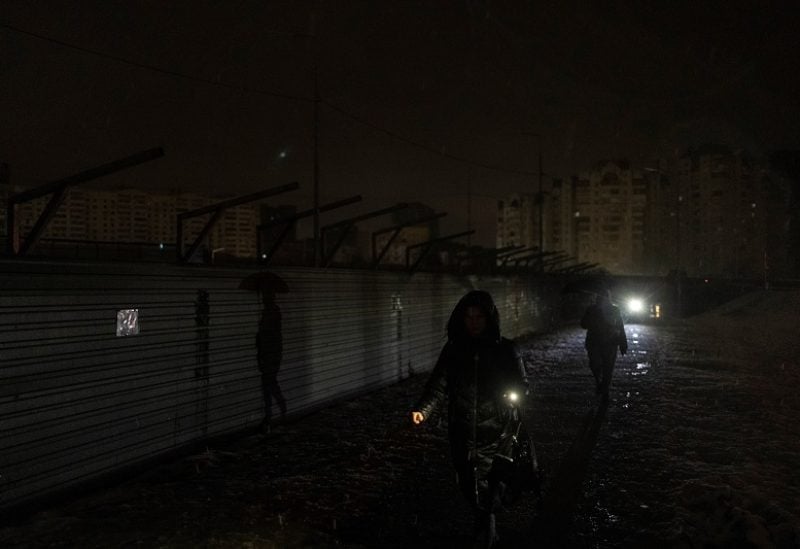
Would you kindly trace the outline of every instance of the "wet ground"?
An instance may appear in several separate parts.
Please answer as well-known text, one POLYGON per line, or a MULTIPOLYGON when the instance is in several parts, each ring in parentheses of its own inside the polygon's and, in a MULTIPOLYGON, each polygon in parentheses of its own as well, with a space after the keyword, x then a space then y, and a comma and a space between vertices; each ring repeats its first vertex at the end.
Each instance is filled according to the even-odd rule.
MULTIPOLYGON (((583 331, 573 327, 519 341, 534 386, 526 411, 545 477, 541 501, 529 495, 505 512, 497 521, 503 547, 800 547, 800 395, 798 355, 800 294, 764 292, 740 299, 701 317, 670 324, 627 325, 631 352, 619 359, 610 401, 605 405, 596 398, 582 345, 583 331)), ((455 486, 442 421, 411 429, 405 416, 426 380, 420 376, 277 428, 266 436, 252 436, 155 468, 135 479, 32 515, 21 523, 0 529, 0 545, 7 547, 324 547, 470 547, 471 517, 455 486)))

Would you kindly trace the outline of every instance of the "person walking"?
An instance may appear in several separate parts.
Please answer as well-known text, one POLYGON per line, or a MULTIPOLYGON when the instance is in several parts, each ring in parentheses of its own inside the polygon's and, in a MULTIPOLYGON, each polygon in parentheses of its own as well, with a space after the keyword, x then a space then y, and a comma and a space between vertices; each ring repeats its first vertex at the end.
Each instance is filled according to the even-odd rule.
POLYGON ((281 364, 283 353, 282 318, 280 309, 276 302, 274 291, 267 289, 261 291, 263 307, 256 338, 257 362, 261 375, 261 386, 264 403, 264 417, 260 426, 260 431, 265 435, 271 433, 273 400, 277 403, 282 419, 287 413, 287 404, 277 379, 281 364))
POLYGON ((493 547, 498 539, 495 527, 495 516, 513 483, 514 445, 519 436, 528 437, 521 420, 519 406, 528 389, 524 367, 513 342, 501 336, 498 311, 489 292, 475 290, 463 296, 452 312, 447 325, 447 341, 442 350, 421 397, 411 413, 412 422, 417 425, 424 423, 444 400, 448 400, 448 431, 452 460, 456 473, 458 486, 474 511, 478 546, 493 547))
POLYGON ((596 392, 606 401, 609 397, 609 391, 618 349, 621 354, 625 355, 628 349, 627 338, 619 309, 611 301, 611 293, 607 290, 601 290, 596 297, 595 303, 587 308, 581 320, 581 327, 587 330, 585 342, 590 368, 595 378, 596 384, 596 392))

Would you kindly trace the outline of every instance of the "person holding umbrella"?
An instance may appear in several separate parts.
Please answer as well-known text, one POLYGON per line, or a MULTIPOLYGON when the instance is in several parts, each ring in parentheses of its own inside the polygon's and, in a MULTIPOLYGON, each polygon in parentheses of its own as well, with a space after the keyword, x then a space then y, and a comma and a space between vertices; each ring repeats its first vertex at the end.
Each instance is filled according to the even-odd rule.
POLYGON ((262 302, 262 309, 256 336, 257 365, 261 375, 261 389, 264 402, 264 417, 259 427, 260 431, 267 436, 271 431, 273 402, 277 403, 282 419, 287 414, 287 403, 278 381, 278 376, 283 355, 282 315, 276 300, 276 293, 285 293, 289 291, 286 282, 277 275, 268 271, 263 271, 250 275, 241 281, 239 288, 258 292, 262 302))

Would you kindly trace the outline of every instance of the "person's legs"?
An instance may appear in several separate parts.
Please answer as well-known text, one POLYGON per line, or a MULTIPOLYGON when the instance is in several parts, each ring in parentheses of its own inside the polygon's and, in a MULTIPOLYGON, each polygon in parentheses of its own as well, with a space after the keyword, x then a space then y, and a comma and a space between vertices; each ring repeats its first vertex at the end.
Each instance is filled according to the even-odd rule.
POLYGON ((481 515, 476 525, 478 528, 476 531, 477 534, 474 543, 474 548, 489 549, 495 547, 499 539, 496 532, 496 518, 495 513, 480 511, 481 515))
POLYGON ((462 437, 453 437, 451 433, 451 457, 456 475, 456 481, 460 491, 472 508, 475 508, 478 503, 478 492, 475 473, 473 465, 469 458, 470 452, 466 443, 462 437))
MULTIPOLYGON (((285 418, 287 410, 286 402, 277 380, 277 375, 274 373, 266 374, 262 374, 262 383, 263 390, 271 396, 264 401, 269 401, 271 407, 271 397, 274 397, 280 411, 281 419, 285 418)), ((277 371, 276 369, 271 372, 277 371)))
POLYGON ((264 402, 264 416, 260 426, 260 429, 264 435, 269 434, 271 430, 272 408, 272 394, 270 390, 270 381, 269 376, 262 371, 261 378, 261 385, 262 395, 264 402))
POLYGON ((611 383, 613 375, 617 351, 616 346, 605 349, 602 355, 602 374, 600 390, 601 394, 606 398, 608 398, 611 383))
POLYGON ((479 504, 476 509, 475 534, 476 532, 475 547, 488 548, 495 547, 500 540, 496 530, 496 514, 502 510, 504 503, 508 503, 506 499, 510 486, 513 481, 514 469, 513 463, 500 456, 495 456, 495 452, 487 452, 482 454, 484 458, 478 461, 479 465, 476 469, 478 481, 479 504))
POLYGON ((587 349, 590 370, 591 370, 596 382, 596 391, 600 394, 602 385, 603 373, 603 354, 602 349, 592 348, 587 349))
POLYGON ((489 548, 493 547, 497 541, 495 514, 500 508, 502 504, 502 498, 505 488, 504 479, 495 471, 494 462, 494 446, 481 448, 485 451, 479 451, 475 464, 475 469, 477 493, 475 513, 475 521, 476 547, 489 548))

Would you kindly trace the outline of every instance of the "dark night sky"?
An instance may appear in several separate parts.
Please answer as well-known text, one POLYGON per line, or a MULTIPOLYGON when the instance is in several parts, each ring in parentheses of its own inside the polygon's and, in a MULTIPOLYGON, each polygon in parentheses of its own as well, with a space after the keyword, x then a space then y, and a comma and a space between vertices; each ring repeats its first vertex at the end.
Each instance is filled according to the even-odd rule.
POLYGON ((541 134, 545 172, 564 177, 584 171, 603 158, 626 158, 642 164, 705 141, 723 142, 759 153, 800 147, 800 83, 796 34, 800 19, 793 3, 739 2, 567 2, 412 1, 286 2, 253 1, 185 2, 87 0, 72 2, 3 0, 0 11, 0 159, 11 166, 12 181, 25 185, 39 184, 155 146, 164 146, 166 157, 102 180, 102 186, 195 190, 241 194, 297 180, 302 188, 281 200, 310 207, 312 187, 312 105, 315 43, 319 52, 321 193, 323 202, 362 193, 365 202, 342 211, 342 217, 378 209, 400 200, 420 200, 449 213, 445 231, 466 229, 467 186, 473 189, 472 218, 479 231, 474 243, 493 245, 495 200, 509 192, 530 190, 535 182, 537 139, 529 133, 541 134))

